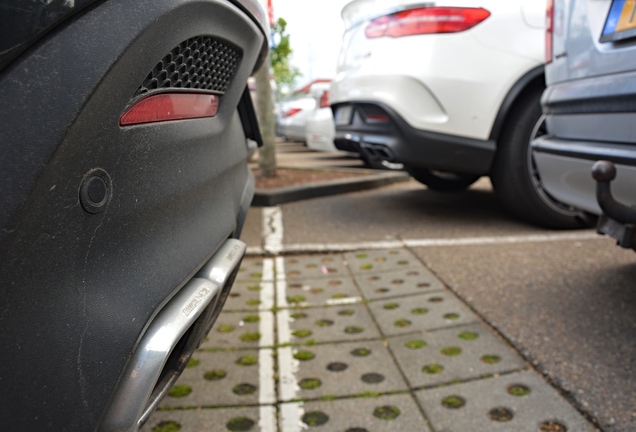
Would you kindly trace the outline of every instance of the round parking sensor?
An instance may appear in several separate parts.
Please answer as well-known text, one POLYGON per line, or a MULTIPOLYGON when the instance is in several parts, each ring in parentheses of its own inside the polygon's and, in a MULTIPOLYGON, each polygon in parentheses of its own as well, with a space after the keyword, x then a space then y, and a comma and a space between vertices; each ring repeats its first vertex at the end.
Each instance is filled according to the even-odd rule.
POLYGON ((103 212, 106 208, 112 196, 112 183, 110 177, 107 172, 100 168, 95 168, 88 171, 83 178, 80 186, 79 195, 80 202, 84 210, 92 214, 97 214, 103 212))

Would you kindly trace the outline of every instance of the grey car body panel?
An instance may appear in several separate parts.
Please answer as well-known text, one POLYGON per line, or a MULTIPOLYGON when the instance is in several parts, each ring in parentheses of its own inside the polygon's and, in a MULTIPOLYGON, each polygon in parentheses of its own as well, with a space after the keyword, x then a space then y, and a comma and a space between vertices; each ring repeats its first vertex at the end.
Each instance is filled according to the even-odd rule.
POLYGON ((542 107, 547 116, 548 135, 533 142, 533 152, 538 171, 545 189, 558 200, 593 213, 601 213, 595 195, 595 184, 591 176, 592 164, 597 160, 608 160, 617 164, 618 176, 612 184, 612 190, 619 201, 629 205, 636 205, 636 188, 632 187, 636 179, 636 151, 636 65, 636 38, 618 42, 600 42, 600 38, 612 1, 596 1, 556 0, 554 23, 554 59, 546 67, 546 78, 548 86, 542 98, 542 107))
POLYGON ((146 329, 165 304, 181 289, 228 238, 238 236, 254 190, 253 178, 247 167, 246 131, 237 109, 249 75, 267 47, 264 29, 241 10, 226 0, 111 0, 92 6, 69 18, 15 59, 0 75, 0 112, 4 122, 0 132, 0 171, 4 175, 0 187, 0 283, 3 305, 0 315, 0 366, 0 422, 15 431, 95 431, 124 369, 146 329), (217 117, 121 127, 117 122, 146 76, 161 59, 181 42, 203 34, 233 43, 242 53, 241 63, 221 100, 217 117), (104 211, 96 215, 84 211, 78 199, 80 185, 85 174, 96 167, 106 171, 112 180, 112 198, 104 211))

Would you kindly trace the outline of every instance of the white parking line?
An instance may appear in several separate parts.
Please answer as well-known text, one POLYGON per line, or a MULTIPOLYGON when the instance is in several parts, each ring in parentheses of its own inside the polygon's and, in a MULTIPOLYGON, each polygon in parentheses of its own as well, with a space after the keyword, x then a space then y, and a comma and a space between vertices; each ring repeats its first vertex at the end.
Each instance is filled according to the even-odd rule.
POLYGON ((280 253, 282 249, 283 232, 282 211, 280 207, 264 207, 262 213, 263 218, 262 220, 263 248, 265 252, 268 252, 276 255, 280 253))
MULTIPOLYGON (((411 239, 387 241, 349 243, 334 243, 318 244, 314 243, 281 245, 278 253, 309 253, 340 252, 362 250, 392 249, 406 247, 429 247, 462 246, 504 244, 573 241, 583 241, 594 240, 603 238, 593 231, 588 230, 580 232, 567 232, 544 234, 534 234, 514 236, 497 236, 427 239, 411 239)), ((250 247, 246 252, 251 255, 263 254, 264 250, 260 248, 250 247)))
POLYGON ((259 421, 260 430, 263 432, 274 432, 277 430, 276 423, 276 411, 274 406, 276 399, 274 372, 274 350, 271 348, 274 344, 274 317, 271 310, 274 305, 275 292, 274 281, 274 259, 263 259, 263 267, 260 296, 259 325, 259 331, 261 335, 259 342, 259 357, 258 361, 259 369, 259 402, 260 406, 259 421))
MULTIPOLYGON (((300 389, 296 377, 299 367, 299 361, 293 358, 293 348, 289 346, 284 346, 278 349, 279 396, 281 400, 286 401, 295 399, 300 389)), ((284 258, 276 257, 276 276, 277 302, 278 310, 277 314, 278 336, 278 344, 285 345, 291 343, 291 332, 289 324, 291 319, 288 308, 288 303, 286 297, 286 290, 287 286, 285 273, 284 258)), ((303 403, 281 404, 281 417, 280 426, 282 432, 299 432, 304 429, 301 419, 304 412, 303 403)))

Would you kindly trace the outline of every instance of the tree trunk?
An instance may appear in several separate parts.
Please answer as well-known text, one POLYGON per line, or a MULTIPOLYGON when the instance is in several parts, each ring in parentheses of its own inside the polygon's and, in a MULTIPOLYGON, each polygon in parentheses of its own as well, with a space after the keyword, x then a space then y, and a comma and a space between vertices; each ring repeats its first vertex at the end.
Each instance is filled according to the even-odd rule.
POLYGON ((272 177, 276 176, 275 132, 275 123, 272 90, 270 82, 270 67, 271 61, 268 53, 268 57, 259 70, 255 75, 257 96, 257 110, 260 128, 264 143, 259 150, 259 167, 260 175, 264 177, 272 177))

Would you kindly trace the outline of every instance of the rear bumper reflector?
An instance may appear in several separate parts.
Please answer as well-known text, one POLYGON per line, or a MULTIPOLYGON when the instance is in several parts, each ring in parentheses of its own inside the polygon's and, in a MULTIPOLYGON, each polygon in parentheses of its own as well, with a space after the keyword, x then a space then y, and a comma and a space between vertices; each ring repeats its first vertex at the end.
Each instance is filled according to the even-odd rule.
POLYGON ((195 93, 164 93, 147 97, 138 101, 127 110, 121 117, 119 122, 120 126, 127 126, 148 123, 177 120, 212 117, 217 114, 219 103, 219 97, 215 95, 195 93))

